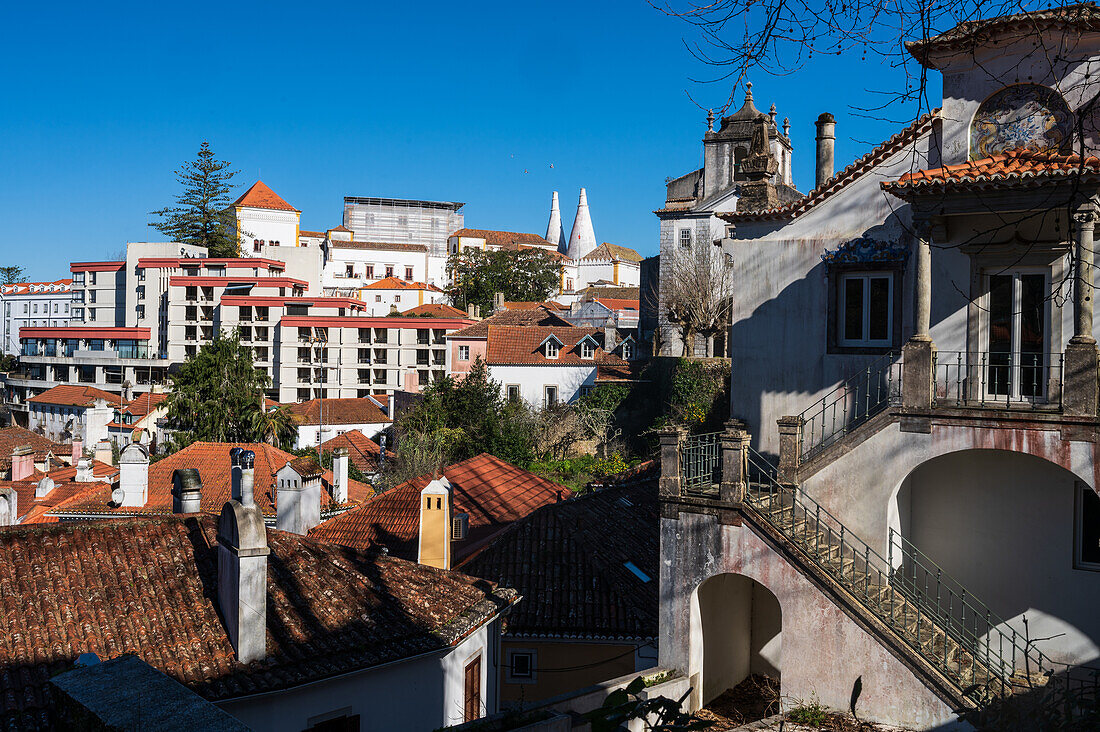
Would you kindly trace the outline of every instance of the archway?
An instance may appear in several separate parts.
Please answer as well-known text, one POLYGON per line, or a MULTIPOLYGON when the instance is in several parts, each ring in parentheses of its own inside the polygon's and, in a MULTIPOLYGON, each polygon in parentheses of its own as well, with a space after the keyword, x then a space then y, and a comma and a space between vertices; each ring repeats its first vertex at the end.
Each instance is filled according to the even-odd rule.
MULTIPOLYGON (((926 596, 939 596, 958 621, 963 612, 971 616, 966 624, 984 636, 991 628, 973 610, 987 607, 1001 623, 998 629, 1031 639, 1036 647, 1054 661, 1076 665, 1095 661, 1100 655, 1100 619, 1094 611, 1100 600, 1100 565, 1096 543, 1100 516, 1095 493, 1073 473, 1045 459, 1024 453, 998 450, 965 450, 934 457, 915 468, 901 483, 892 502, 889 523, 894 534, 889 549, 897 570, 914 579, 926 596), (954 592, 934 574, 937 567, 958 583, 954 592), (959 604, 957 587, 966 588, 967 603, 959 604), (919 561, 924 569, 911 569, 919 561), (912 560, 916 550, 923 556, 912 560)), ((993 634, 988 641, 996 647, 1000 640, 993 634)))
POLYGON ((743 681, 752 673, 776 679, 780 678, 782 643, 782 609, 776 596, 762 584, 744 575, 728 573, 714 576, 702 582, 696 590, 692 602, 693 630, 699 673, 697 684, 698 706, 704 705, 743 681))

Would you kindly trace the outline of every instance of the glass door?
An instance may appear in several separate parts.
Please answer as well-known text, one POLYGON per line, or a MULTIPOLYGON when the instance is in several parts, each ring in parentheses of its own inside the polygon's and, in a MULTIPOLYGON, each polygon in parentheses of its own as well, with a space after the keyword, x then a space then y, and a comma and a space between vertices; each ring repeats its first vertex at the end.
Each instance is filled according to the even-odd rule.
POLYGON ((1003 271, 989 278, 986 372, 983 397, 999 401, 1041 401, 1046 399, 1049 365, 1046 361, 1049 286, 1046 272, 1020 271, 1003 271))

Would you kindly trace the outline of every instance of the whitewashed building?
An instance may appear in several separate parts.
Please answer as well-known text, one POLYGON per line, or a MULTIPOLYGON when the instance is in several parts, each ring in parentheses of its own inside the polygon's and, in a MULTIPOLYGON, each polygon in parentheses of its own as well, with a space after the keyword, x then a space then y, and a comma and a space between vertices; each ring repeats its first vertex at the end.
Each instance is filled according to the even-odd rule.
POLYGON ((3 317, 1 354, 15 355, 20 352, 19 328, 43 326, 52 327, 69 325, 72 279, 62 279, 51 282, 26 282, 0 286, 0 313, 3 317))

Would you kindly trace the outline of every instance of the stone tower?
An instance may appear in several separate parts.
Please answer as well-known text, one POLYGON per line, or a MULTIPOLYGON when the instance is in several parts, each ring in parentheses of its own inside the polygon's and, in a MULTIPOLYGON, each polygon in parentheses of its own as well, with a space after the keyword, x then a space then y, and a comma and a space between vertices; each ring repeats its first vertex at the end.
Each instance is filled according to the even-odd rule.
POLYGON ((568 247, 568 241, 565 237, 559 209, 559 199, 558 192, 554 191, 552 195, 552 205, 545 239, 554 244, 561 254, 566 254, 568 247))
POLYGON ((567 254, 572 260, 578 260, 593 251, 597 246, 588 206, 586 191, 583 187, 580 191, 577 211, 569 239, 567 254))

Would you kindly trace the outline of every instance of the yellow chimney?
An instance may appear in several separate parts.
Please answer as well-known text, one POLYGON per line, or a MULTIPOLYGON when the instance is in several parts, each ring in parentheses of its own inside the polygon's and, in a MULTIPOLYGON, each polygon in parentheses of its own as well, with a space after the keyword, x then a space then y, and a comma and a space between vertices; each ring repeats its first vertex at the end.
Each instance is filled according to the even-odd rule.
POLYGON ((450 485, 444 476, 432 481, 421 491, 420 506, 420 518, 418 563, 443 569, 450 569, 451 564, 450 529, 451 524, 450 485))

